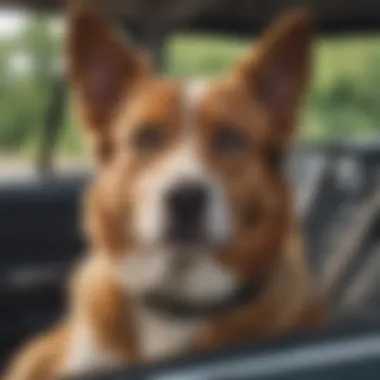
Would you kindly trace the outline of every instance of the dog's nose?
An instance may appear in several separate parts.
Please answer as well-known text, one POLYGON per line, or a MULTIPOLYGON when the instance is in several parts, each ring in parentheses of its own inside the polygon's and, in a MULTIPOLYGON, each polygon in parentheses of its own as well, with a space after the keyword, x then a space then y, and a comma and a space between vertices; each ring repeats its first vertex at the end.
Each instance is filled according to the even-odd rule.
POLYGON ((205 210, 208 199, 208 190, 204 184, 197 182, 185 182, 176 186, 168 193, 167 200, 167 205, 170 216, 174 219, 172 220, 179 223, 188 222, 196 222, 200 220, 205 210))

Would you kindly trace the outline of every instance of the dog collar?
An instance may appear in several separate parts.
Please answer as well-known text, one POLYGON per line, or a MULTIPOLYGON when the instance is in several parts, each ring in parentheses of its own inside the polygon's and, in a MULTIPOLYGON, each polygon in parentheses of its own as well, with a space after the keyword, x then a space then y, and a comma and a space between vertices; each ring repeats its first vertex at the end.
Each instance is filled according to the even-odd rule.
POLYGON ((210 302, 195 303, 187 302, 177 298, 166 294, 152 293, 146 296, 143 301, 144 305, 148 308, 168 317, 180 319, 201 319, 219 316, 234 309, 245 305, 253 301, 261 295, 267 283, 268 276, 258 276, 243 285, 235 292, 231 295, 217 302, 210 302))

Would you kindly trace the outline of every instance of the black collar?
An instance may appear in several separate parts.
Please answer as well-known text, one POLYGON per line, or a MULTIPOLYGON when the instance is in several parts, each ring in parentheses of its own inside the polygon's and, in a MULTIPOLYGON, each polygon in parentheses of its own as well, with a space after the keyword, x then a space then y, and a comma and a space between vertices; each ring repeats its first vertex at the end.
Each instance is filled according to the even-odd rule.
POLYGON ((154 293, 145 296, 143 302, 146 307, 153 310, 162 315, 173 318, 182 319, 197 319, 214 317, 219 316, 234 309, 245 305, 259 298, 265 288, 268 281, 268 276, 258 276, 243 285, 233 294, 217 302, 205 303, 190 303, 166 294, 154 293))

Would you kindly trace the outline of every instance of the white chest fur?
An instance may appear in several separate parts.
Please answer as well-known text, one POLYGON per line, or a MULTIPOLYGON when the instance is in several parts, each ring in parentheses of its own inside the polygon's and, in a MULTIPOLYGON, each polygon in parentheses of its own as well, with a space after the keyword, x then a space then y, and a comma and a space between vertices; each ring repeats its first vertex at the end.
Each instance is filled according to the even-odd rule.
POLYGON ((192 320, 188 321, 163 317, 152 311, 142 307, 137 310, 137 326, 141 353, 144 358, 154 360, 180 354, 188 349, 194 340, 197 333, 202 327, 204 322, 192 320))

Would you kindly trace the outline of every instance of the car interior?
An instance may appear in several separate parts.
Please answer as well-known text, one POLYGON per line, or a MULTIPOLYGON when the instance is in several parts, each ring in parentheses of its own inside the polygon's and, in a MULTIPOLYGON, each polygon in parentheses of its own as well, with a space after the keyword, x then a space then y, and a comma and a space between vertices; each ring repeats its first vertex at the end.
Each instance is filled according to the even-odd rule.
MULTIPOLYGON (((326 297, 333 322, 328 328, 203 354, 146 366, 89 375, 88 380, 135 379, 329 379, 378 379, 380 369, 380 134, 364 139, 352 137, 347 133, 341 139, 299 141, 288 165, 297 195, 297 207, 308 242, 309 259, 326 297)), ((65 310, 65 282, 72 267, 85 248, 82 236, 80 214, 83 190, 91 177, 91 169, 57 170, 53 162, 59 151, 59 142, 65 131, 63 120, 66 105, 65 82, 58 71, 48 92, 49 98, 41 123, 38 148, 32 158, 32 168, 25 171, 5 170, 0 175, 0 364, 4 365, 19 343, 56 321, 65 310)), ((288 1, 284 0, 248 2, 243 0, 197 1, 161 1, 156 3, 143 0, 139 6, 130 1, 107 1, 117 24, 140 44, 152 52, 158 70, 165 70, 165 41, 180 32, 244 36, 255 36, 275 14, 296 4, 306 4, 316 11, 320 37, 338 39, 353 35, 374 35, 378 40, 380 3, 374 0, 344 2, 337 0, 288 1), (148 13, 158 15, 153 22, 148 13)), ((64 1, 21 0, 0 2, 0 13, 15 9, 51 17, 62 17, 64 1)))

